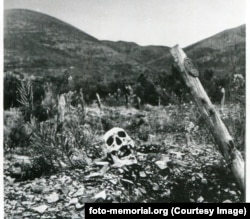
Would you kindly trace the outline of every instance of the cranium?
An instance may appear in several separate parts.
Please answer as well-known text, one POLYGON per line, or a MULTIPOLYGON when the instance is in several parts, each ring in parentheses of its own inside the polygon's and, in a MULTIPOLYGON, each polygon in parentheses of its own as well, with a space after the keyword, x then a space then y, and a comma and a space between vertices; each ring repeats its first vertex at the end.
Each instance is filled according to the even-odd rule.
POLYGON ((116 127, 111 129, 104 134, 105 147, 104 149, 107 156, 111 156, 112 159, 114 163, 114 166, 119 167, 121 167, 125 165, 129 165, 136 164, 137 162, 135 155, 134 147, 134 142, 126 132, 125 130, 121 128, 116 127))

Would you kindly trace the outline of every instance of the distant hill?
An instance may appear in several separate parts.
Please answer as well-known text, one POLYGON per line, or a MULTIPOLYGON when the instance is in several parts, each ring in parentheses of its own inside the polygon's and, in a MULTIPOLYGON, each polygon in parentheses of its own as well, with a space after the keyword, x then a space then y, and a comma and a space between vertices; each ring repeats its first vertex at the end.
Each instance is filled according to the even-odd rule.
MULTIPOLYGON (((209 69, 214 71, 217 77, 223 77, 236 73, 240 73, 245 76, 245 61, 246 56, 245 52, 246 44, 245 46, 246 38, 246 25, 241 25, 241 26, 227 30, 221 32, 215 35, 210 37, 184 48, 184 50, 189 57, 194 60, 197 65, 202 77, 204 75, 205 71, 209 69)), ((165 55, 161 56, 157 59, 153 60, 153 58, 150 62, 146 63, 157 69, 163 69, 168 72, 172 70, 170 67, 172 60, 169 53, 165 53, 165 55)))
POLYGON ((169 53, 169 47, 161 46, 140 46, 135 43, 126 42, 122 41, 115 42, 109 41, 102 41, 105 45, 109 46, 115 50, 123 53, 140 63, 141 63, 145 65, 149 63, 153 60, 157 59, 169 53))
POLYGON ((216 50, 225 50, 235 45, 235 44, 244 43, 245 43, 245 31, 246 27, 245 25, 241 25, 241 26, 223 31, 215 35, 210 37, 191 45, 186 48, 188 51, 202 48, 210 48, 216 50))
POLYGON ((17 71, 23 73, 44 76, 52 74, 57 75, 63 74, 66 70, 76 75, 81 75, 86 78, 90 77, 100 79, 105 75, 113 77, 117 76, 121 76, 128 70, 130 74, 137 72, 139 68, 144 68, 137 62, 121 52, 110 47, 95 38, 72 26, 66 23, 47 15, 28 10, 19 9, 5 10, 4 43, 4 65, 5 71, 17 71))
POLYGON ((245 52, 246 44, 245 46, 246 38, 246 25, 241 25, 241 26, 227 30, 226 30, 206 39, 191 45, 184 49, 189 56, 193 58, 199 66, 199 71, 204 71, 205 69, 212 68, 216 72, 218 76, 222 77, 226 74, 239 73, 245 75, 245 52))
MULTIPOLYGON (((15 71, 29 75, 47 76, 48 75, 61 75, 67 70, 70 74, 85 78, 90 78, 105 82, 118 80, 133 81, 142 73, 147 71, 151 78, 155 80, 158 78, 158 74, 163 71, 171 75, 172 59, 169 52, 169 47, 161 46, 140 46, 135 43, 120 41, 116 42, 99 40, 78 29, 73 26, 47 15, 29 10, 19 9, 13 9, 4 11, 4 71, 15 71)), ((245 74, 245 25, 227 30, 184 48, 189 57, 193 59, 198 66, 202 76, 207 69, 212 69, 219 77, 223 77, 229 74, 238 73, 245 74)))

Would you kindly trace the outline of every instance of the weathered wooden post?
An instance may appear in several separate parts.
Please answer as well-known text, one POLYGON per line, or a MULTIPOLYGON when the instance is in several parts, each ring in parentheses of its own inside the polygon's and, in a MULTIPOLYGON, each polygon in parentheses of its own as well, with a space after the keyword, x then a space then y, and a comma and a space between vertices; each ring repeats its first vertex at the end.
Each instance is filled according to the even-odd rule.
POLYGON ((81 87, 80 90, 80 99, 83 113, 86 105, 86 103, 84 99, 84 95, 81 87))
POLYGON ((225 111, 224 110, 225 98, 225 88, 223 87, 222 86, 220 90, 222 94, 221 105, 221 112, 225 111))
POLYGON ((101 109, 102 108, 101 101, 100 97, 98 93, 96 93, 97 101, 99 109, 101 109))
POLYGON ((64 94, 61 94, 58 98, 58 108, 59 118, 59 122, 62 122, 60 123, 64 122, 65 118, 65 114, 66 108, 65 110, 66 106, 66 102, 64 94))
POLYGON ((198 108, 206 124, 210 130, 215 140, 219 147, 221 153, 231 169, 237 182, 242 190, 244 191, 245 185, 245 179, 244 170, 245 166, 244 161, 240 152, 236 148, 233 140, 228 131, 226 127, 220 118, 218 113, 214 106, 211 102, 205 91, 198 78, 199 74, 198 70, 194 66, 191 59, 189 59, 181 48, 177 45, 170 49, 170 51, 177 65, 178 70, 180 73, 186 85, 189 89, 198 108))

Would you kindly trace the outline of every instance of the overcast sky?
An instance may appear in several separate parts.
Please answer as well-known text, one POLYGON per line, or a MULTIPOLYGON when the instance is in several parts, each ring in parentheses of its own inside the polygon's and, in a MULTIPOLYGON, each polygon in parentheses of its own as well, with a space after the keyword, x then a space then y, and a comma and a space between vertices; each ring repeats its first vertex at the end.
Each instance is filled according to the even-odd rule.
POLYGON ((136 42, 141 45, 158 45, 173 46, 178 43, 183 47, 189 45, 226 29, 238 26, 246 22, 245 15, 246 15, 245 8, 246 0, 4 0, 4 8, 24 8, 42 12, 58 18, 71 24, 89 34, 101 40, 109 40, 116 41, 120 40, 136 42))

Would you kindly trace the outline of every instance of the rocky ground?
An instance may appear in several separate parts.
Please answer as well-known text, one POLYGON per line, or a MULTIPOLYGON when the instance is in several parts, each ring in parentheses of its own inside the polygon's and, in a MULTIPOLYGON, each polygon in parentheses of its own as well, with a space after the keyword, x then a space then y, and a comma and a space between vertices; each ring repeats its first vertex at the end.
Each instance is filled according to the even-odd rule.
MULTIPOLYGON (((104 109, 101 118, 97 116, 98 112, 89 111, 84 122, 90 127, 100 128, 98 122, 102 120, 102 128, 109 127, 123 127, 135 141, 137 164, 114 168, 111 164, 105 174, 101 175, 101 166, 87 165, 80 169, 71 167, 63 168, 52 171, 46 171, 35 177, 22 177, 16 178, 10 173, 15 165, 8 155, 13 155, 13 151, 5 152, 4 169, 4 211, 6 219, 33 218, 84 218, 84 202, 111 202, 115 203, 138 202, 193 202, 197 203, 212 202, 225 202, 229 203, 244 202, 244 195, 239 189, 228 167, 209 135, 193 112, 192 107, 186 106, 159 108, 153 108, 149 106, 142 111, 121 109, 104 109)), ((237 117, 234 113, 230 118, 229 113, 224 115, 224 120, 229 122, 229 127, 232 131, 237 130, 237 117)), ((84 143, 89 143, 86 151, 89 156, 94 153, 92 143, 96 139, 90 136, 96 136, 97 140, 102 139, 92 133, 86 133, 90 138, 84 143)), ((18 155, 23 155, 22 150, 18 155)), ((15 154, 19 151, 14 149, 15 154)))
MULTIPOLYGON (((196 150, 192 147, 181 151, 177 148, 172 147, 167 149, 164 154, 156 153, 155 148, 145 151, 145 146, 143 147, 144 153, 140 153, 138 157, 138 164, 136 165, 119 168, 111 168, 102 176, 98 175, 100 171, 99 167, 88 167, 84 169, 68 169, 52 175, 45 175, 32 180, 20 181, 8 176, 8 172, 6 172, 4 180, 5 192, 5 203, 4 208, 5 214, 5 218, 17 219, 18 218, 84 218, 84 203, 89 202, 197 202, 239 202, 243 200, 243 196, 230 174, 230 171, 224 166, 226 171, 222 172, 221 165, 225 165, 221 159, 220 154, 210 146, 206 148, 196 147, 196 150), (199 160, 193 159, 195 156, 199 160), (91 175, 93 177, 85 177, 91 175)), ((5 160, 5 170, 7 171, 9 162, 5 160)))

